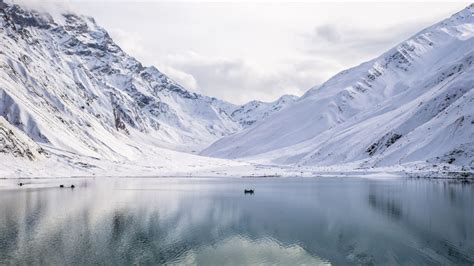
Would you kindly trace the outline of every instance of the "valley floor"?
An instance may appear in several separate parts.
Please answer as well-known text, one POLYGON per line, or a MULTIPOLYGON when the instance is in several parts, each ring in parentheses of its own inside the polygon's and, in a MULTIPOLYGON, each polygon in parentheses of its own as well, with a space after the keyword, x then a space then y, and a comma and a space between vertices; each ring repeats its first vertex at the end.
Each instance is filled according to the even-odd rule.
POLYGON ((47 157, 31 161, 24 158, 18 158, 8 155, 0 155, 0 178, 48 178, 55 177, 59 178, 68 177, 176 177, 319 177, 351 177, 374 178, 418 177, 425 178, 474 178, 474 171, 450 164, 442 164, 434 165, 421 162, 386 167, 362 168, 357 164, 353 164, 326 166, 312 166, 272 165, 253 162, 212 158, 177 152, 164 149, 155 149, 145 156, 131 160, 119 160, 115 161, 93 158, 51 149, 47 150, 47 157))

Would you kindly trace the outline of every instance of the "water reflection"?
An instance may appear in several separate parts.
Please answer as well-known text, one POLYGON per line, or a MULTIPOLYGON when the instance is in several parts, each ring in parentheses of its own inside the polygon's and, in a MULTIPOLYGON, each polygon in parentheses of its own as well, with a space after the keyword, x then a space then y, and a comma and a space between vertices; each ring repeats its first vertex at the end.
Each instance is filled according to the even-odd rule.
POLYGON ((57 188, 60 181, 48 181, 19 188, 2 188, 0 195, 0 264, 69 264, 194 263, 209 265, 262 263, 299 264, 472 264, 474 260, 474 213, 474 189, 472 185, 442 181, 416 180, 310 179, 207 179, 110 179, 72 180, 78 184, 75 190, 57 188), (246 187, 255 188, 255 195, 245 196, 243 192, 246 187))

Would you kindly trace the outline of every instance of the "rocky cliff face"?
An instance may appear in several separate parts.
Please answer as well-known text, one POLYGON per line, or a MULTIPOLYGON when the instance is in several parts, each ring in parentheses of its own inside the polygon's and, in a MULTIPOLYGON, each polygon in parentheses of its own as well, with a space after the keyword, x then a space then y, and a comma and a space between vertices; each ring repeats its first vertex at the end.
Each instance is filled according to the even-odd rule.
POLYGON ((47 14, 25 9, 17 5, 9 5, 0 0, 0 115, 35 141, 43 145, 95 157, 118 159, 145 149, 147 145, 155 145, 175 150, 189 152, 198 151, 221 137, 234 133, 242 129, 241 124, 230 115, 238 106, 213 98, 201 95, 187 90, 153 67, 146 67, 115 44, 107 32, 95 23, 93 18, 70 14, 55 18, 47 14))
POLYGON ((203 145, 227 134, 234 132, 240 128, 229 116, 226 111, 235 107, 228 103, 193 93, 188 91, 153 67, 145 67, 118 47, 104 29, 100 28, 93 19, 72 14, 64 14, 61 21, 55 20, 49 15, 23 9, 19 6, 2 3, 0 10, 0 35, 1 41, 0 72, 0 114, 12 124, 22 130, 35 141, 89 155, 100 156, 110 153, 119 153, 122 148, 111 142, 120 142, 120 138, 139 134, 155 139, 165 147, 181 150, 199 149, 203 145))
POLYGON ((29 138, 22 132, 13 126, 8 123, 3 117, 0 117, 0 154, 8 155, 19 158, 25 158, 29 160, 35 160, 44 157, 44 150, 29 138))

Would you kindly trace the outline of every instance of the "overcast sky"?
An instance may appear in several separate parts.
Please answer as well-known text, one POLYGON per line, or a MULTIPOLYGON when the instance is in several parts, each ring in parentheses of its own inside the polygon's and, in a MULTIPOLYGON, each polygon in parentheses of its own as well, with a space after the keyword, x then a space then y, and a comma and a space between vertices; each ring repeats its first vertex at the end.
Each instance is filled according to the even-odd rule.
POLYGON ((313 86, 321 83, 340 71, 374 58, 420 30, 466 7, 470 3, 457 1, 426 3, 395 2, 387 3, 365 2, 303 2, 297 3, 261 1, 257 2, 207 2, 135 1, 131 0, 113 1, 58 1, 50 2, 30 0, 17 1, 50 10, 67 8, 78 13, 93 16, 100 25, 104 27, 124 50, 147 65, 153 65, 188 89, 239 104, 255 99, 267 101, 274 100, 284 94, 300 95, 313 86))

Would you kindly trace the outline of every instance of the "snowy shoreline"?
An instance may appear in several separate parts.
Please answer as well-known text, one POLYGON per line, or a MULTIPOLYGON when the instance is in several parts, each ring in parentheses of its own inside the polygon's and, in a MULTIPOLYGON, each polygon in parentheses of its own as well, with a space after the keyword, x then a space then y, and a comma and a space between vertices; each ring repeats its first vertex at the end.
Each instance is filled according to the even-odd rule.
POLYGON ((46 179, 69 178, 302 178, 358 178, 375 179, 408 178, 453 179, 474 179, 474 172, 455 165, 437 165, 433 167, 429 164, 420 162, 401 165, 382 167, 362 168, 355 165, 345 165, 302 167, 287 165, 267 165, 250 162, 218 159, 192 155, 180 154, 185 156, 178 158, 174 158, 175 162, 181 162, 180 165, 167 160, 153 161, 143 161, 113 162, 105 160, 92 161, 81 158, 73 162, 65 162, 58 158, 50 158, 34 161, 27 161, 23 159, 13 158, 0 160, 0 180, 11 179, 46 179))

